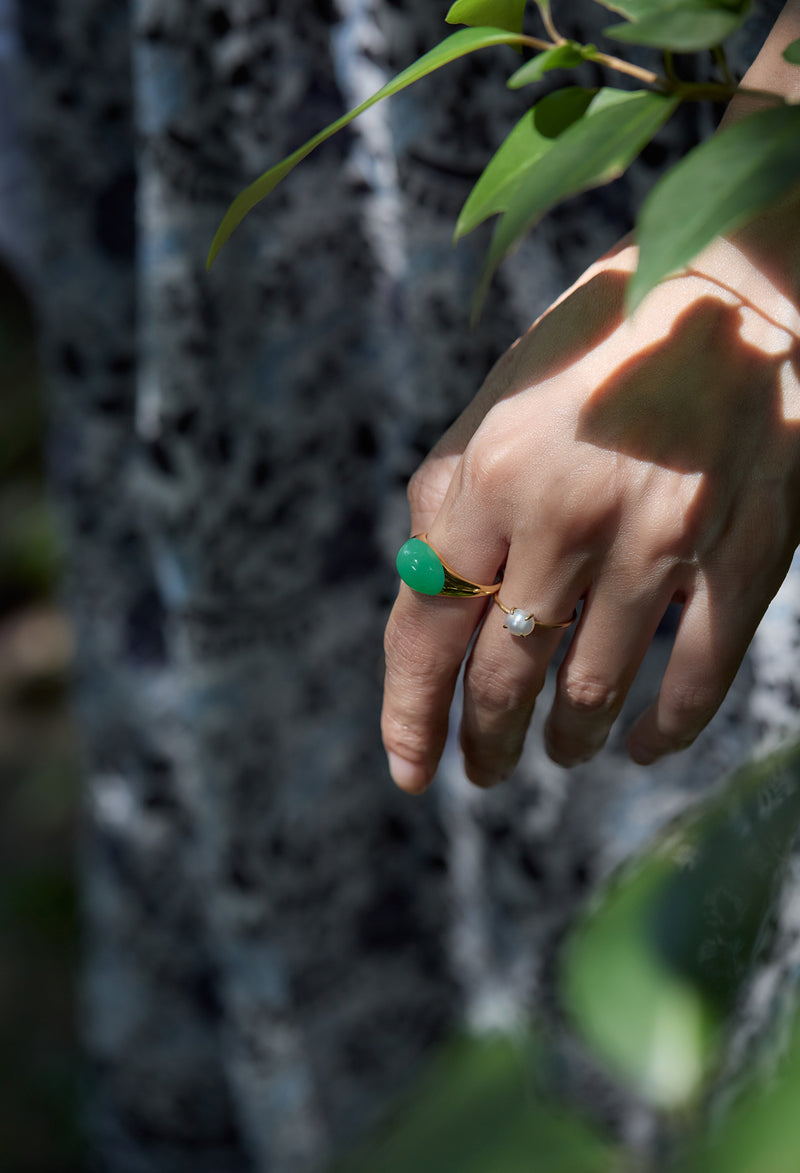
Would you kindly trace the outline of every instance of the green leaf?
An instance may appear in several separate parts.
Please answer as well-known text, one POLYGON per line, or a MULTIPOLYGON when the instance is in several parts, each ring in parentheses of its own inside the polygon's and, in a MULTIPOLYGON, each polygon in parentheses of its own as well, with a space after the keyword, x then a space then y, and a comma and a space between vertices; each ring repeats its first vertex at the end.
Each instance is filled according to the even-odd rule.
POLYGON ((519 120, 488 164, 466 201, 457 221, 454 238, 458 240, 490 216, 507 210, 512 197, 523 177, 552 147, 558 135, 583 115, 596 91, 577 87, 566 87, 544 97, 519 120))
POLYGON ((788 62, 795 65, 800 65, 800 39, 797 39, 789 44, 783 51, 783 58, 788 62))
POLYGON ((465 1038, 450 1038, 434 1047, 426 1064, 363 1139, 334 1166, 334 1173, 477 1173, 617 1173, 624 1168, 622 1153, 576 1110, 546 1092, 551 1076, 549 1055, 543 1042, 519 1028, 513 1035, 488 1034, 465 1038))
POLYGON ((644 1100, 666 1109, 684 1105, 699 1089, 714 1038, 715 1016, 698 989, 679 973, 673 973, 657 954, 644 928, 654 920, 654 906, 676 870, 663 849, 633 868, 602 894, 604 903, 574 931, 563 956, 563 998, 569 1013, 590 1047, 628 1086, 632 1086, 644 1100))
MULTIPOLYGON (((517 89, 540 80, 547 71, 559 68, 570 69, 582 64, 588 54, 581 51, 584 47, 572 42, 567 43, 542 52, 527 62, 510 77, 507 84, 510 89, 517 89)), ((596 51, 594 46, 586 46, 586 50, 596 51)))
POLYGON ((523 43, 522 35, 491 28, 464 29, 454 33, 416 61, 364 102, 325 128, 290 155, 264 173, 237 196, 228 209, 213 239, 207 261, 209 269, 221 247, 248 213, 264 198, 303 160, 317 147, 377 102, 396 93, 448 63, 477 50, 502 44, 515 45, 523 43))
MULTIPOLYGON (((598 892, 594 908, 583 916, 566 941, 561 970, 563 1003, 588 1043, 643 1097, 672 1108, 696 1095, 709 1064, 718 1061, 717 1045, 724 1035, 777 896, 800 818, 800 749, 795 745, 739 769, 716 795, 671 825, 631 863, 598 892)), ((773 1171, 794 1168, 755 1159, 751 1163, 714 1165, 714 1170, 773 1171)), ((698 1163, 690 1168, 707 1173, 708 1165, 698 1163)))
POLYGON ((520 33, 522 29, 526 0, 456 0, 444 18, 448 24, 463 24, 475 27, 492 27, 520 33))
POLYGON ((745 13, 752 7, 752 0, 597 0, 601 5, 609 10, 623 15, 633 21, 639 21, 674 8, 690 9, 696 12, 721 11, 745 13))
POLYGON ((739 12, 690 4, 681 4, 662 8, 658 11, 631 22, 612 26, 604 30, 605 35, 620 42, 661 48, 679 52, 695 52, 716 46, 734 32, 746 19, 746 11, 739 12))
POLYGON ((563 88, 545 96, 532 108, 533 122, 538 133, 548 140, 554 140, 581 117, 598 94, 598 90, 575 86, 563 88))
POLYGON ((726 1110, 710 1127, 695 1130, 681 1160, 681 1173, 767 1173, 785 1173, 796 1166, 798 1136, 797 1107, 800 1096, 800 1013, 791 1006, 792 996, 787 988, 786 996, 774 999, 775 1010, 771 1024, 773 1061, 750 1064, 726 1110))
POLYGON ((543 215, 559 202, 586 190, 609 182, 620 175, 674 111, 678 103, 677 98, 645 90, 632 91, 604 88, 599 91, 582 117, 555 139, 551 147, 517 185, 507 210, 497 224, 473 306, 473 320, 482 305, 491 278, 501 261, 522 236, 526 234, 543 215))
POLYGON ((735 230, 782 195, 800 179, 800 105, 770 108, 746 117, 691 151, 655 186, 644 203, 636 226, 640 253, 639 266, 628 285, 628 309, 632 312, 659 281, 688 263, 718 235, 735 230))

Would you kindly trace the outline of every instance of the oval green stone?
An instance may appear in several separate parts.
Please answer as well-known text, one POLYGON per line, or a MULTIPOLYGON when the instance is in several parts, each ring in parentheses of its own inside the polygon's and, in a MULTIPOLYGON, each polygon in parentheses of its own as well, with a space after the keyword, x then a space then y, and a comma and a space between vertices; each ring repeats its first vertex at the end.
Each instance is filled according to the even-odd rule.
POLYGON ((398 552, 396 563, 397 569, 402 581, 417 592, 430 596, 438 595, 444 586, 445 574, 442 564, 435 552, 427 543, 416 537, 405 542, 398 552))

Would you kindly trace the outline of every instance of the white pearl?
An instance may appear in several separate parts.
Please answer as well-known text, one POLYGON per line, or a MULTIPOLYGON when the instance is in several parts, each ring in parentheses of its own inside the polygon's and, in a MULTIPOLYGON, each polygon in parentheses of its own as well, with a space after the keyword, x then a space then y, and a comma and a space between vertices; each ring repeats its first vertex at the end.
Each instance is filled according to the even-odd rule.
POLYGON ((534 629, 535 620, 531 617, 521 608, 515 608, 511 614, 507 615, 504 625, 511 634, 522 637, 529 636, 534 629))

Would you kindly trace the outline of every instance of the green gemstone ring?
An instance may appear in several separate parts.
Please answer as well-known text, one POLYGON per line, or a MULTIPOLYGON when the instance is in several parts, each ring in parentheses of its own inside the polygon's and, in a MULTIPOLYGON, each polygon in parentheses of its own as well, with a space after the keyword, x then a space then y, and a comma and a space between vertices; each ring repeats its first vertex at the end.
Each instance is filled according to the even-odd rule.
POLYGON ((412 589, 425 595, 455 598, 470 598, 494 595, 500 588, 500 582, 490 585, 481 585, 464 578, 445 562, 427 540, 427 534, 418 534, 404 543, 397 555, 396 566, 401 579, 412 589))

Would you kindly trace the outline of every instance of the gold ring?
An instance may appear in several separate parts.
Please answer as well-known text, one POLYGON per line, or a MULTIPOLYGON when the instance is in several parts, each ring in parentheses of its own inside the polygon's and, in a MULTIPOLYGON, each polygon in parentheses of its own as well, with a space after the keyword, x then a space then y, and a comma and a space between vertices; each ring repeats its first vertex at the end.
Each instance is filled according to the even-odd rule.
POLYGON ((452 598, 470 598, 494 595, 500 588, 500 581, 490 585, 478 584, 463 577, 443 559, 427 540, 427 533, 416 534, 399 549, 396 562, 398 572, 404 583, 419 593, 431 596, 440 596, 452 598))
POLYGON ((521 608, 509 608, 500 600, 499 596, 495 594, 494 601, 507 617, 503 627, 513 635, 524 638, 532 634, 535 629, 563 629, 570 626, 577 617, 577 607, 569 619, 558 623, 543 623, 532 614, 521 608))

